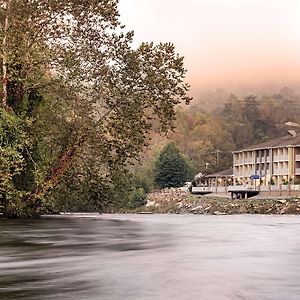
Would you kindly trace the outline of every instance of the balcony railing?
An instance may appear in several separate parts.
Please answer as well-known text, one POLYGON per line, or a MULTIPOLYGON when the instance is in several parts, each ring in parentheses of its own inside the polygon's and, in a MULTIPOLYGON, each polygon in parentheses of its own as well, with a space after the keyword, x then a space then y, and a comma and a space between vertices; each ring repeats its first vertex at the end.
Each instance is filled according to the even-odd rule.
POLYGON ((269 163, 270 161, 270 157, 265 158, 265 157, 260 158, 258 157, 256 158, 254 163, 258 164, 263 163, 261 164, 265 163, 269 163))
POLYGON ((288 155, 281 155, 279 156, 274 156, 273 161, 275 162, 284 161, 288 161, 288 155))
MULTIPOLYGON (((234 165, 238 165, 251 164, 258 164, 262 163, 262 164, 271 162, 270 161, 270 157, 267 157, 265 160, 265 157, 261 157, 263 158, 255 158, 239 159, 235 159, 234 161, 234 165)), ((283 157, 281 161, 287 161, 287 157, 283 157)))
POLYGON ((196 193, 199 192, 212 192, 213 190, 213 188, 211 187, 192 187, 192 192, 196 193))
POLYGON ((255 191, 266 192, 271 191, 269 192, 288 191, 300 191, 300 185, 291 184, 289 185, 285 185, 281 184, 279 185, 275 184, 277 185, 234 185, 222 186, 200 187, 192 187, 192 192, 194 193, 209 192, 218 193, 233 192, 242 190, 243 191, 255 191))
MULTIPOLYGON (((276 175, 288 175, 288 169, 286 168, 281 168, 283 169, 279 168, 275 168, 273 172, 275 176, 276 175)), ((299 171, 300 173, 300 168, 299 171)))

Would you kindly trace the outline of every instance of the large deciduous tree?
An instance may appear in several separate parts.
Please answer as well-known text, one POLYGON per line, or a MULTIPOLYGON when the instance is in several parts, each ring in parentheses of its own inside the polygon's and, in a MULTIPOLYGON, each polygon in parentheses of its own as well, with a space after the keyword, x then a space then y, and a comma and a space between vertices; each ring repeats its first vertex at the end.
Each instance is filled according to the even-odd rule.
POLYGON ((134 50, 131 45, 133 32, 123 33, 124 29, 118 21, 117 0, 6 0, 0 2, 2 73, 2 83, 0 119, 1 140, 0 147, 1 172, 0 177, 0 197, 6 216, 27 216, 41 213, 46 195, 68 175, 80 182, 93 174, 103 193, 112 187, 131 161, 137 157, 146 140, 147 134, 158 120, 162 130, 168 130, 174 118, 174 106, 182 101, 189 102, 187 94, 189 87, 184 83, 185 71, 182 58, 176 53, 173 45, 169 43, 163 44, 143 43, 134 50))

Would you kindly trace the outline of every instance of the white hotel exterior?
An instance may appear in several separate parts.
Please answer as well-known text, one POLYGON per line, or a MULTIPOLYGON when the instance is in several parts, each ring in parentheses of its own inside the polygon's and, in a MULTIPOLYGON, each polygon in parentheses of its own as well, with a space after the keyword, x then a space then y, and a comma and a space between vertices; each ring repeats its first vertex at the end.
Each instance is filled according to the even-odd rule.
POLYGON ((288 182, 292 184, 300 182, 300 134, 299 136, 293 131, 289 131, 290 135, 288 136, 276 139, 241 150, 233 152, 233 172, 234 184, 252 184, 250 177, 259 177, 262 185, 275 184, 283 184, 288 182))

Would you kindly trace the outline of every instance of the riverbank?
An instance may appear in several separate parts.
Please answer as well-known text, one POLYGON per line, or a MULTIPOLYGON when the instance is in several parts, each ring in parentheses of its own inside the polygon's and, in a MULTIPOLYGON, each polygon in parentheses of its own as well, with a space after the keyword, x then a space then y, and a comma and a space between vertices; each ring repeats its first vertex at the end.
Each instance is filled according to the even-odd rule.
POLYGON ((148 194, 146 205, 135 210, 138 213, 164 213, 187 214, 189 213, 196 214, 225 215, 240 214, 300 214, 300 199, 291 197, 265 198, 256 197, 247 199, 232 199, 215 195, 208 195, 204 196, 192 195, 188 193, 181 193, 173 191, 167 192, 160 192, 148 194))

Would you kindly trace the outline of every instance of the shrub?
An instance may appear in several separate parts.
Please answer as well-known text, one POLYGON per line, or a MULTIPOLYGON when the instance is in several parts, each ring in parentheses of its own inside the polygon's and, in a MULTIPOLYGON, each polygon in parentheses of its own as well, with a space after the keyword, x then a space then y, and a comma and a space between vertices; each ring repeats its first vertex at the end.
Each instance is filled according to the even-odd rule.
POLYGON ((129 196, 129 200, 127 204, 127 207, 133 209, 141 206, 146 204, 146 194, 143 188, 136 188, 131 192, 129 196))

